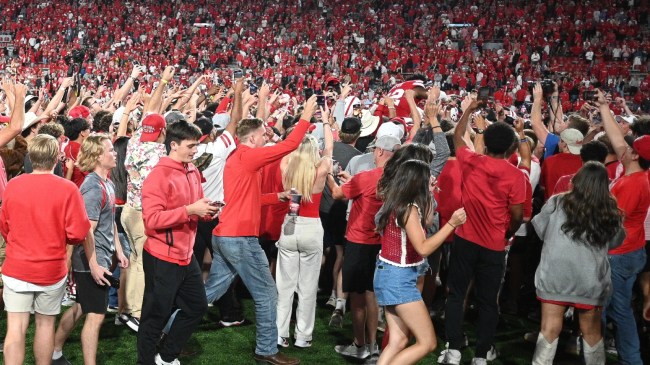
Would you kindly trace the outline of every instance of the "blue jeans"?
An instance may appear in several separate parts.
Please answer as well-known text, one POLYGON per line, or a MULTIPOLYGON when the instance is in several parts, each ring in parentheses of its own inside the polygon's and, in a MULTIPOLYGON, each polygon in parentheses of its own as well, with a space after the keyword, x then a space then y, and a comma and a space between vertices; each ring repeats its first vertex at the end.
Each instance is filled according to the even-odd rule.
POLYGON ((606 308, 606 314, 614 323, 616 327, 615 341, 620 364, 625 365, 642 364, 640 353, 640 344, 635 320, 631 304, 633 286, 638 273, 643 269, 646 259, 645 248, 640 250, 618 255, 609 255, 611 270, 613 293, 606 308))
POLYGON ((212 236, 212 243, 214 254, 209 276, 205 286, 208 302, 212 302, 223 295, 238 274, 252 296, 255 304, 256 318, 256 344, 255 353, 264 356, 273 355, 278 352, 277 345, 278 330, 276 325, 277 307, 277 291, 275 283, 271 275, 267 258, 258 241, 258 237, 222 237, 212 236))

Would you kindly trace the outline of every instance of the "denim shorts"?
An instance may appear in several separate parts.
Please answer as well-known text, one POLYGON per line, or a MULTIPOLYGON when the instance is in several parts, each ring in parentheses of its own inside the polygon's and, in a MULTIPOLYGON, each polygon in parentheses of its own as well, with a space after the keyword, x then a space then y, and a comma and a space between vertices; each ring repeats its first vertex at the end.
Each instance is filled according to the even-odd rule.
POLYGON ((374 287, 376 299, 379 306, 390 306, 413 302, 422 300, 422 297, 416 286, 418 275, 418 266, 406 267, 398 267, 377 259, 374 280, 374 287))

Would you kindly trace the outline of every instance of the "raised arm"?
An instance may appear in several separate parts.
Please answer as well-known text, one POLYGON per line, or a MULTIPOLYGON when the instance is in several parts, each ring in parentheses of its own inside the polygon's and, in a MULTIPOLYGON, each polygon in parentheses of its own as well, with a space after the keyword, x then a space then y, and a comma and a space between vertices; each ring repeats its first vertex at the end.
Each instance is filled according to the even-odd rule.
POLYGON ((265 81, 258 91, 258 104, 256 114, 257 119, 266 120, 268 117, 268 105, 267 105, 269 98, 270 89, 268 84, 265 81))
POLYGON ((145 106, 143 112, 143 116, 149 113, 160 113, 161 109, 162 99, 163 93, 168 83, 172 80, 174 73, 174 67, 168 65, 163 72, 160 82, 158 86, 154 91, 151 97, 145 106))
POLYGON ((454 133, 454 141, 455 149, 457 150, 463 147, 466 147, 467 145, 463 137, 466 131, 469 120, 470 115, 478 108, 478 103, 476 99, 472 97, 467 96, 468 103, 459 121, 456 126, 454 133))
POLYGON ((116 135, 116 139, 117 137, 126 136, 128 128, 128 124, 130 117, 131 112, 137 108, 138 104, 142 99, 142 92, 138 91, 137 93, 133 94, 126 104, 124 108, 123 113, 120 120, 116 135))
POLYGON ((533 90, 533 103, 531 111, 531 120, 532 128, 534 132, 538 139, 539 143, 544 144, 549 133, 549 132, 543 122, 542 115, 543 91, 541 86, 539 82, 537 82, 533 90))
POLYGON ((522 118, 517 118, 514 123, 514 126, 519 138, 519 147, 518 151, 521 158, 519 165, 524 167, 530 171, 531 165, 531 149, 528 139, 524 133, 524 122, 522 118))
POLYGON ((2 85, 2 88, 7 95, 7 101, 11 110, 11 118, 8 126, 0 131, 0 147, 3 147, 21 133, 25 117, 24 105, 27 89, 25 85, 21 84, 13 84, 10 80, 5 80, 2 85))
POLYGON ((616 154, 618 159, 621 160, 628 148, 628 145, 624 138, 624 135, 620 128, 614 119, 610 110, 608 101, 601 90, 597 90, 597 102, 601 116, 603 126, 607 135, 616 154))

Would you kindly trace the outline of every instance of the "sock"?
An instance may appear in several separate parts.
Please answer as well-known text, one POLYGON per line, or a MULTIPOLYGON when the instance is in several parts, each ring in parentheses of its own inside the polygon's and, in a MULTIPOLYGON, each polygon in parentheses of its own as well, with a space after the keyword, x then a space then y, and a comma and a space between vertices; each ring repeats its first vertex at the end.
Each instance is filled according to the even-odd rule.
POLYGON ((54 360, 56 360, 60 359, 63 355, 62 351, 56 351, 56 349, 53 353, 52 358, 54 360))
POLYGON ((336 289, 332 290, 331 295, 330 297, 332 298, 336 298, 336 290, 334 290, 336 289))
POLYGON ((346 303, 346 299, 339 298, 338 297, 336 301, 336 305, 335 309, 339 309, 340 310, 345 314, 346 303))

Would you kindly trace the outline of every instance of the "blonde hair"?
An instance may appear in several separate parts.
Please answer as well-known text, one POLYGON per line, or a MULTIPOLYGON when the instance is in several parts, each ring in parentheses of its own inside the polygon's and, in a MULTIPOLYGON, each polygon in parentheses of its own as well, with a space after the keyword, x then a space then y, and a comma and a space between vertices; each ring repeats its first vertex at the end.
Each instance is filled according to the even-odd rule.
POLYGON ((28 152, 30 160, 32 164, 33 170, 52 170, 58 160, 59 152, 59 143, 55 137, 48 135, 36 135, 28 146, 28 152))
POLYGON ((316 169, 320 162, 319 148, 317 140, 311 134, 304 137, 298 148, 289 155, 287 167, 282 176, 283 184, 285 189, 295 188, 302 196, 303 201, 308 202, 312 202, 312 196, 311 192, 314 185, 316 174, 316 169))
POLYGON ((105 152, 103 142, 105 140, 111 140, 106 134, 95 134, 86 138, 82 144, 78 155, 77 164, 82 171, 89 172, 93 171, 99 162, 100 156, 105 152))

